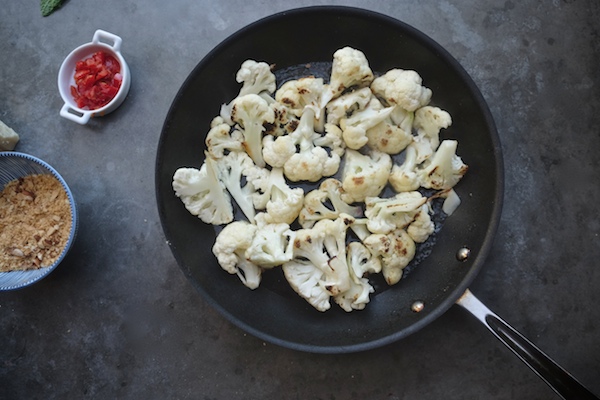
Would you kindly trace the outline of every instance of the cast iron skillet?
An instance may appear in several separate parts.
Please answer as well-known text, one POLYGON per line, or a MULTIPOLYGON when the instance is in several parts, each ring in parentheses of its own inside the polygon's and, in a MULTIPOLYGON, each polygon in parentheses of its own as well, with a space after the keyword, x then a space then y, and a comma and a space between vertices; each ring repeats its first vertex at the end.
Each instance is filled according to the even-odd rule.
MULTIPOLYGON (((429 37, 402 22, 383 15, 360 9, 327 6, 298 9, 267 17, 240 30, 221 43, 204 58, 191 73, 175 98, 165 121, 158 148, 156 166, 156 187, 159 212, 165 235, 176 259, 184 273, 205 299, 235 325, 264 340, 293 349, 321 353, 343 353, 367 350, 393 342, 416 332, 438 317, 458 301, 478 316, 491 329, 505 342, 516 336, 471 295, 466 289, 480 270, 491 247, 500 218, 503 195, 503 164, 500 144, 492 116, 481 94, 469 76, 454 58, 429 37), (365 310, 347 313, 336 307, 324 313, 315 310, 289 288, 282 275, 272 271, 265 274, 259 289, 252 291, 244 287, 236 276, 224 273, 210 250, 215 239, 215 229, 189 214, 174 194, 171 184, 175 170, 183 166, 200 168, 203 161, 204 141, 211 120, 219 111, 220 104, 228 102, 237 95, 240 85, 235 82, 235 74, 244 60, 251 59, 275 64, 276 71, 305 63, 330 61, 335 50, 348 45, 364 51, 374 72, 384 72, 392 68, 414 69, 420 73, 426 86, 432 89, 435 103, 449 112, 454 120, 452 126, 443 132, 443 138, 458 139, 458 151, 469 168, 469 172, 456 188, 463 202, 454 215, 447 218, 430 255, 396 286, 387 290, 379 287, 365 310), (466 249, 471 250, 465 261, 456 255, 466 249), (419 313, 412 310, 415 303, 425 305, 419 313)), ((542 371, 538 373, 560 393, 589 393, 563 370, 521 339, 513 348, 521 348, 519 356, 526 361, 534 356, 542 371)))

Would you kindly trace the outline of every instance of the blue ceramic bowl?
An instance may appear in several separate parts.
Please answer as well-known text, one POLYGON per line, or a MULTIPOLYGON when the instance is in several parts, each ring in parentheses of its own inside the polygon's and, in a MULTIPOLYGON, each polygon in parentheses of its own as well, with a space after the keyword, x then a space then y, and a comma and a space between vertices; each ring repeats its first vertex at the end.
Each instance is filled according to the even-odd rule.
POLYGON ((13 152, 0 152, 0 188, 2 188, 11 181, 28 175, 39 174, 49 174, 54 176, 62 185, 68 197, 70 205, 72 222, 68 240, 59 258, 50 266, 34 270, 4 272, 0 272, 0 291, 19 289, 32 284, 42 279, 48 275, 59 265, 66 255, 75 240, 78 224, 76 204, 70 189, 65 181, 55 169, 45 162, 35 157, 23 153, 13 152))

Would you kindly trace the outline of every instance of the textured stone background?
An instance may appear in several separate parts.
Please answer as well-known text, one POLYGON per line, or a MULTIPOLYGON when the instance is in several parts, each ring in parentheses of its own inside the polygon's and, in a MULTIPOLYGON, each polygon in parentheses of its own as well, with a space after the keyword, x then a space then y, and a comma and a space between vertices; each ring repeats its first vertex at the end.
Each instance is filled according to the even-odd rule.
POLYGON ((489 261, 471 287, 477 296, 541 347, 595 392, 600 394, 600 215, 599 114, 600 6, 595 0, 509 1, 319 1, 154 1, 109 0, 101 2, 68 1, 57 13, 42 19, 37 2, 3 2, 0 14, 0 118, 22 135, 18 150, 38 156, 56 167, 69 183, 80 205, 80 236, 65 262, 49 278, 27 289, 0 294, 0 399, 130 398, 169 399, 544 399, 553 398, 553 392, 468 314, 456 306, 421 332, 397 343, 367 353, 331 356, 300 353, 265 343, 238 329, 205 303, 181 273, 164 240, 154 200, 154 158, 162 124, 176 92, 195 65, 215 45, 246 24, 273 13, 300 6, 330 4, 352 5, 385 13, 418 28, 445 47, 461 62, 483 92, 496 121, 504 151, 506 179, 505 204, 499 229, 489 261), (62 59, 74 48, 89 41, 97 27, 120 35, 133 78, 129 98, 116 113, 82 127, 59 117, 61 102, 55 82, 62 59))

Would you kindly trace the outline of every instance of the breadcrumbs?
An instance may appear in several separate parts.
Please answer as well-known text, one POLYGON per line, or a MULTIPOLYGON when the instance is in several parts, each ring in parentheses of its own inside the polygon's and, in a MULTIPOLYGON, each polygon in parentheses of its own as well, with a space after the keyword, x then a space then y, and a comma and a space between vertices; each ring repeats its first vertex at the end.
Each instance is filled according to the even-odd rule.
POLYGON ((0 194, 0 272, 35 269, 52 265, 59 257, 67 243, 72 224, 69 200, 66 192, 60 182, 53 175, 46 174, 30 175, 9 182, 0 194))

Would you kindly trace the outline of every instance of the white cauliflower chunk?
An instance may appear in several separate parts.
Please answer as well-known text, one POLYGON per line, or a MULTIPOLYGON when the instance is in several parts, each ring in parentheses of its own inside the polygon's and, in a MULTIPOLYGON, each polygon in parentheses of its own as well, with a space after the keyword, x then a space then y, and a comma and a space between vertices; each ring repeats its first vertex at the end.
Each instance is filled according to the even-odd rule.
POLYGON ((294 182, 301 181, 315 182, 323 177, 332 176, 337 172, 344 149, 337 133, 328 126, 324 135, 314 131, 314 110, 307 107, 302 115, 300 122, 295 131, 288 135, 279 136, 275 140, 268 136, 264 139, 264 154, 266 162, 273 167, 283 167, 285 177, 294 182), (327 146, 330 151, 325 150, 327 146))
POLYGON ((348 92, 327 103, 326 107, 327 115, 327 123, 335 124, 339 124, 340 120, 343 118, 349 117, 355 111, 363 109, 368 105, 372 97, 372 94, 370 88, 366 87, 354 91, 348 92))
POLYGON ((294 290, 298 294, 317 310, 323 312, 331 308, 330 299, 331 295, 324 286, 323 282, 325 278, 325 274, 309 261, 301 260, 293 260, 284 264, 282 268, 285 277, 287 281, 294 290))
MULTIPOLYGON (((289 134, 276 137, 268 135, 263 138, 263 159, 268 165, 274 168, 282 168, 289 159, 296 151, 296 140, 297 138, 290 133, 289 134)), ((298 129, 297 125, 296 129, 298 129)))
POLYGON ((277 223, 273 224, 268 224, 258 227, 255 232, 250 246, 246 249, 245 256, 249 261, 265 269, 269 269, 282 264, 291 260, 293 256, 293 244, 296 234, 290 228, 288 224, 282 223, 277 223))
POLYGON ((279 136, 291 133, 296 129, 300 119, 285 105, 276 101, 269 104, 269 107, 273 109, 274 115, 274 122, 264 124, 265 128, 265 135, 279 136))
POLYGON ((343 190, 341 182, 333 178, 328 178, 321 183, 318 189, 314 189, 306 194, 303 207, 298 217, 299 223, 304 228, 312 228, 316 222, 322 219, 336 219, 342 213, 357 217, 362 214, 362 210, 360 206, 352 206, 346 203, 341 199, 343 190))
POLYGON ((371 85, 371 89, 375 95, 381 98, 391 105, 397 105, 408 111, 414 111, 423 106, 428 104, 432 95, 432 91, 422 85, 422 79, 418 73, 412 70, 392 69, 374 80, 371 85))
POLYGON ((232 104, 231 117, 232 121, 240 125, 244 140, 242 144, 244 148, 255 164, 261 167, 265 166, 262 154, 262 136, 265 129, 263 125, 266 123, 273 123, 275 117, 273 109, 269 107, 267 101, 255 94, 249 94, 236 98, 232 104))
POLYGON ((331 100, 341 94, 346 90, 352 87, 362 87, 367 86, 373 81, 374 76, 369 66, 368 60, 362 51, 349 47, 345 47, 336 51, 333 56, 332 71, 328 88, 322 99, 322 109, 331 100))
POLYGON ((256 166, 246 152, 230 152, 229 154, 216 161, 219 179, 240 208, 248 220, 253 224, 256 211, 254 207, 253 197, 255 196, 256 190, 252 180, 248 178, 266 170, 260 168, 256 166))
POLYGON ((269 223, 281 223, 290 224, 297 218, 304 203, 304 192, 302 188, 291 188, 285 180, 282 168, 274 168, 269 172, 260 171, 261 173, 254 176, 250 175, 249 178, 252 183, 258 190, 253 196, 253 203, 257 209, 266 209, 263 219, 269 223))
POLYGON ((368 197, 365 201, 366 206, 365 215, 367 218, 367 226, 370 231, 376 233, 388 233, 394 230, 406 228, 415 218, 427 200, 427 198, 423 196, 417 191, 411 192, 402 192, 391 198, 368 197))
POLYGON ((370 301, 370 294, 374 292, 374 288, 369 282, 367 278, 362 278, 355 276, 353 270, 350 268, 351 281, 351 285, 348 290, 333 297, 335 302, 346 312, 350 312, 354 310, 363 310, 370 301))
POLYGON ((373 234, 367 237, 363 243, 371 252, 375 256, 380 257, 382 266, 382 271, 384 278, 389 285, 393 285, 399 282, 402 276, 404 268, 413 260, 416 251, 416 247, 415 243, 409 235, 404 230, 400 229, 386 234, 373 234))
POLYGON ((440 197, 445 199, 442 207, 442 211, 449 216, 453 214, 460 205, 461 201, 460 198, 453 188, 442 192, 440 197))
MULTIPOLYGON (((367 131, 378 125, 389 117, 393 111, 395 107, 380 108, 376 106, 373 107, 369 106, 366 108, 353 113, 350 117, 340 119, 340 127, 343 133, 343 138, 347 147, 351 149, 358 150, 368 143, 367 131)), ((380 104, 375 98, 371 103, 380 104)))
POLYGON ((468 170, 468 166, 463 163, 461 158, 456 153, 458 142, 455 140, 444 140, 440 145, 434 154, 425 164, 420 173, 421 187, 439 190, 450 189, 456 185, 468 170))
MULTIPOLYGON (((329 297, 341 295, 350 290, 354 293, 348 298, 354 298, 356 293, 347 261, 346 254, 346 232, 348 225, 354 222, 352 218, 341 217, 335 220, 324 219, 316 223, 313 228, 297 230, 294 242, 294 258, 282 266, 287 280, 298 294, 319 310, 323 311, 329 308, 329 297), (325 301, 326 294, 329 296, 325 301)), ((341 303, 347 304, 345 300, 341 303)))
POLYGON ((275 94, 276 101, 283 104, 290 109, 290 111, 298 117, 303 115, 305 108, 310 108, 314 111, 315 115, 319 115, 321 108, 320 103, 324 88, 323 78, 306 77, 295 80, 287 81, 279 88, 275 94))
POLYGON ((351 268, 355 276, 365 278, 370 274, 375 274, 381 272, 381 261, 379 257, 374 256, 366 246, 360 242, 350 242, 347 246, 347 254, 348 264, 351 268))
POLYGON ((417 132, 415 139, 415 144, 417 152, 417 163, 420 164, 429 158, 436 150, 440 143, 440 130, 449 127, 452 122, 450 114, 438 107, 424 106, 419 109, 415 112, 414 127, 417 132))
POLYGON ((411 144, 406 149, 404 154, 405 158, 402 164, 400 165, 395 164, 392 168, 391 173, 389 177, 389 181, 396 193, 414 191, 420 187, 420 180, 417 168, 417 149, 411 144))
POLYGON ((236 75, 236 81, 243 84, 238 95, 238 97, 248 94, 260 94, 264 92, 271 94, 275 92, 276 86, 276 77, 272 72, 269 64, 265 62, 259 62, 250 59, 243 62, 236 75))
POLYGON ((180 198, 186 208, 191 214, 199 217, 203 222, 216 225, 230 223, 233 219, 233 210, 230 198, 221 182, 219 181, 215 164, 213 160, 207 156, 200 170, 193 168, 180 168, 174 173, 172 186, 175 192, 176 196, 180 198))
POLYGON ((374 197, 379 195, 387 183, 392 165, 391 157, 387 154, 377 151, 372 151, 368 156, 357 151, 347 149, 345 157, 345 163, 342 176, 342 187, 344 191, 342 195, 342 200, 349 204, 356 202, 362 202, 368 197, 374 197))
MULTIPOLYGON (((269 102, 273 100, 269 97, 276 89, 276 76, 271 72, 270 67, 266 62, 259 62, 250 59, 243 62, 240 68, 236 74, 236 81, 243 84, 236 98, 249 94, 254 94, 259 95, 269 102)), ((235 123, 231 120, 232 102, 228 104, 222 104, 220 111, 220 116, 225 123, 232 125, 235 123)))
POLYGON ((435 230, 435 226, 430 216, 431 210, 428 204, 425 204, 421 206, 414 219, 406 229, 408 235, 412 238, 414 242, 419 243, 424 243, 435 230))
POLYGON ((426 138, 431 142, 431 147, 435 150, 439 145, 439 133, 441 129, 447 128, 453 123, 449 113, 437 107, 425 106, 418 109, 415 113, 414 122, 414 126, 417 131, 418 135, 426 138))
POLYGON ((406 147, 412 143, 413 139, 412 130, 413 114, 405 111, 395 106, 393 114, 400 114, 397 109, 405 113, 399 124, 393 121, 391 117, 385 119, 376 125, 366 131, 366 136, 368 140, 367 145, 371 148, 391 155, 398 154, 403 151, 406 147))
POLYGON ((206 146, 209 154, 216 159, 222 158, 226 152, 237 151, 243 151, 242 143, 244 139, 242 134, 239 130, 231 129, 231 126, 225 123, 219 123, 210 129, 205 140, 206 146))
POLYGON ((246 286, 251 289, 255 289, 259 286, 261 279, 262 269, 257 265, 247 260, 245 254, 247 249, 251 246, 254 235, 257 229, 256 226, 244 221, 234 221, 224 227, 218 235, 212 250, 222 268, 230 274, 236 274, 244 284, 246 286))

